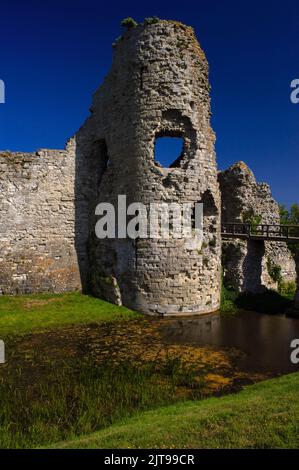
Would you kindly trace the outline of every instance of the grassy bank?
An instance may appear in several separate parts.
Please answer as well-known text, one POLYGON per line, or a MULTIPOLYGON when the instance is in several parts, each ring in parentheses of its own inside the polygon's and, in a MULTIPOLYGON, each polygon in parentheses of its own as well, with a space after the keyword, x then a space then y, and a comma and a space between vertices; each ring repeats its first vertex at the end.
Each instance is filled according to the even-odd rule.
POLYGON ((299 448, 299 404, 298 400, 299 378, 299 372, 248 387, 240 393, 219 398, 215 398, 194 402, 186 402, 142 413, 94 434, 59 443, 52 447, 59 448, 299 448))
POLYGON ((239 355, 238 351, 178 344, 166 344, 163 340, 163 325, 165 321, 140 317, 129 321, 102 322, 62 326, 42 332, 5 337, 7 363, 0 365, 0 448, 29 448, 49 445, 55 442, 98 431, 138 412, 182 401, 199 399, 216 394, 227 393, 232 390, 240 390, 243 385, 264 379, 264 376, 248 374, 239 370, 235 363, 239 355))
POLYGON ((222 398, 205 398, 241 389, 244 385, 265 379, 264 375, 245 372, 238 368, 238 360, 243 354, 235 349, 173 343, 165 340, 165 327, 171 320, 144 317, 130 310, 78 293, 59 295, 47 294, 10 297, 0 297, 0 338, 5 338, 7 363, 0 365, 0 448, 26 448, 54 446, 59 441, 58 447, 290 447, 298 446, 298 409, 297 400, 299 380, 298 374, 251 387, 240 393, 222 398))
MULTIPOLYGON (((0 448, 31 448, 64 439, 70 439, 77 435, 89 433, 108 426, 122 418, 130 416, 135 412, 173 403, 178 400, 178 386, 182 380, 187 381, 189 376, 178 375, 175 369, 169 370, 167 375, 157 374, 152 364, 143 369, 137 369, 129 363, 115 366, 112 361, 98 366, 94 364, 78 360, 54 365, 43 363, 42 369, 31 370, 32 374, 27 373, 24 367, 16 369, 15 374, 4 375, 0 379, 1 406, 0 413, 0 448)), ((198 392, 197 397, 200 397, 200 385, 197 385, 198 392)))
POLYGON ((90 322, 113 321, 123 319, 130 319, 138 317, 138 314, 124 307, 120 307, 90 296, 75 292, 76 293, 58 294, 39 294, 16 296, 0 296, 0 339, 9 334, 14 335, 52 328, 69 324, 77 324, 90 322))
POLYGON ((264 379, 258 374, 254 376, 238 369, 236 365, 240 353, 234 350, 166 342, 164 337, 167 320, 150 318, 100 300, 78 294, 42 295, 11 297, 1 297, 0 302, 0 337, 5 338, 6 363, 0 365, 0 448, 29 448, 49 445, 55 442, 98 431, 136 413, 189 399, 193 400, 240 389, 243 385, 264 379))

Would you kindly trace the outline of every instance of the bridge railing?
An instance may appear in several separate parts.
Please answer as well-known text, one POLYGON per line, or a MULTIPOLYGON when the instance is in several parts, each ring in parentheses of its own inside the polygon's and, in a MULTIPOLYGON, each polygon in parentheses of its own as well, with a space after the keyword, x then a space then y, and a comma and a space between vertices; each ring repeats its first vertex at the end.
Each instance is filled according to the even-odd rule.
POLYGON ((286 225, 264 224, 255 225, 246 223, 223 223, 221 231, 223 236, 229 238, 248 238, 268 240, 278 240, 299 242, 299 225, 286 225))

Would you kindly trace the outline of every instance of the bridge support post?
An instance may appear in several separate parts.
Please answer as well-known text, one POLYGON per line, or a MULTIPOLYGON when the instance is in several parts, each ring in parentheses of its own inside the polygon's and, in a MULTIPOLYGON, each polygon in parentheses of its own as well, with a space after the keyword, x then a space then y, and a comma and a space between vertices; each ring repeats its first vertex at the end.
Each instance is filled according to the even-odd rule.
POLYGON ((225 284, 240 292, 261 293, 265 288, 262 283, 263 265, 263 261, 265 253, 265 244, 262 242, 257 242, 250 240, 245 240, 236 239, 229 241, 224 241, 222 246, 223 254, 222 261, 224 273, 224 280, 225 284))

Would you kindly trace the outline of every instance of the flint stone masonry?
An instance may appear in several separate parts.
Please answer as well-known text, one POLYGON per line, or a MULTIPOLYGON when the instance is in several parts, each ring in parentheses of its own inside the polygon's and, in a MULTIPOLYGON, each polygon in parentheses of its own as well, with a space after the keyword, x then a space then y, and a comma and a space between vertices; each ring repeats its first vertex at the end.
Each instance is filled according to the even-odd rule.
POLYGON ((60 292, 80 289, 80 278, 74 241, 75 237, 74 178, 74 159, 67 151, 51 150, 40 150, 34 154, 0 152, 0 293, 7 294, 49 291, 54 292, 60 292))
MULTIPOLYGON (((296 282, 296 264, 285 242, 257 241, 249 240, 249 241, 234 239, 235 240, 223 241, 222 248, 223 252, 222 256, 225 280, 227 284, 241 291, 257 293, 262 291, 266 288, 277 289, 278 285, 270 276, 269 264, 281 266, 282 279, 287 282, 296 282)), ((264 183, 257 183, 253 173, 244 162, 237 162, 225 171, 219 173, 219 179, 222 202, 222 223, 229 223, 244 222, 249 213, 253 216, 260 216, 260 223, 280 225, 279 206, 273 198, 269 186, 264 183)))
MULTIPOLYGON (((221 259, 220 218, 220 198, 214 148, 215 137, 210 125, 210 104, 207 60, 196 39, 192 28, 170 21, 161 21, 156 24, 137 27, 124 34, 115 46, 115 53, 111 71, 94 97, 90 117, 75 136, 77 157, 79 162, 78 178, 81 179, 81 169, 86 168, 91 154, 98 160, 99 187, 92 200, 93 210, 98 202, 110 202, 116 207, 118 194, 126 195, 127 203, 142 202, 148 207, 150 203, 169 202, 204 202, 204 243, 193 246, 184 239, 132 239, 100 240, 91 234, 88 242, 90 269, 89 284, 93 294, 146 313, 174 314, 205 313, 218 309, 220 302, 220 263, 221 259), (171 168, 163 168, 154 160, 154 147, 155 139, 162 136, 182 137, 184 141, 183 153, 171 168)), ((92 234, 95 220, 90 216, 91 227, 84 229, 92 234)))

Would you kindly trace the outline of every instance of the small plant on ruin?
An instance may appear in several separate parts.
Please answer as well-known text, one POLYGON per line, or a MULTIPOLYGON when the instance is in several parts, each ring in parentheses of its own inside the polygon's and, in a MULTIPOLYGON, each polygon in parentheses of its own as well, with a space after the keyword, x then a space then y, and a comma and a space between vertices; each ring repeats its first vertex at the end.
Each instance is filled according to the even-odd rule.
POLYGON ((161 19, 155 16, 153 17, 151 17, 145 18, 144 23, 147 24, 155 24, 159 22, 160 20, 161 19))
POLYGON ((268 273, 271 278, 274 282, 276 282, 280 283, 282 280, 281 270, 281 266, 280 266, 276 264, 269 258, 268 257, 267 263, 267 267, 268 273))
POLYGON ((138 24, 133 18, 129 17, 127 17, 121 21, 121 25, 125 27, 129 30, 135 28, 138 24))

